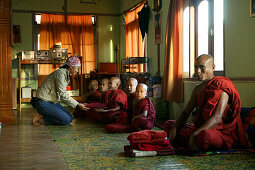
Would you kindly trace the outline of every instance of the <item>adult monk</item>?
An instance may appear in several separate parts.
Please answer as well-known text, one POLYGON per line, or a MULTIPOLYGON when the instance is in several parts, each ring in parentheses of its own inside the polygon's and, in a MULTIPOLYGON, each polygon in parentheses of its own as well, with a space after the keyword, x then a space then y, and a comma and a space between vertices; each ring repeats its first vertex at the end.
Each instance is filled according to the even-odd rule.
POLYGON ((89 86, 88 89, 89 87, 89 92, 90 92, 87 97, 87 103, 94 102, 100 102, 101 98, 101 92, 100 92, 96 89, 98 89, 98 81, 96 80, 92 80, 89 82, 89 86))
POLYGON ((155 110, 151 101, 146 97, 147 95, 147 85, 140 83, 138 85, 136 89, 136 98, 133 103, 133 110, 132 125, 134 130, 149 130, 153 128, 155 121, 155 110))
POLYGON ((204 53, 195 60, 195 72, 199 79, 203 82, 196 86, 193 91, 190 100, 182 113, 176 122, 171 120, 167 121, 164 125, 164 130, 168 133, 170 142, 175 146, 187 146, 191 149, 196 151, 199 150, 218 149, 239 147, 247 144, 247 140, 244 133, 240 116, 240 109, 241 111, 239 94, 233 83, 227 78, 214 76, 214 72, 215 66, 213 57, 204 53), (186 123, 187 119, 195 107, 197 112, 195 118, 194 125, 186 123))
POLYGON ((109 88, 110 92, 106 99, 107 101, 106 107, 104 108, 95 109, 96 112, 101 113, 103 119, 107 122, 114 122, 118 117, 121 113, 121 112, 126 110, 127 108, 127 96, 124 91, 118 89, 120 88, 121 82, 119 77, 112 77, 109 82, 109 88))

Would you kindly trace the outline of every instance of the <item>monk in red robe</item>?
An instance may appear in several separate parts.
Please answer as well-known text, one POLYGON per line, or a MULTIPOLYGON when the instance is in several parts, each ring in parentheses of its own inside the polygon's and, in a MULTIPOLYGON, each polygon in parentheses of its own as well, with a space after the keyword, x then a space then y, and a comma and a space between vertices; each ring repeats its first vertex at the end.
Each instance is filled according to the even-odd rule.
POLYGON ((101 103, 102 103, 107 105, 108 101, 107 102, 108 95, 109 95, 111 91, 109 89, 109 82, 110 80, 106 78, 105 78, 101 80, 100 83, 100 90, 102 94, 101 97, 101 101, 100 99, 101 103))
POLYGON ((134 130, 149 130, 153 128, 155 121, 155 110, 151 101, 146 97, 147 95, 147 85, 141 83, 141 84, 138 85, 136 89, 136 100, 134 100, 133 105, 133 110, 132 125, 134 130))
POLYGON ((86 111, 86 113, 87 117, 93 119, 97 120, 101 120, 101 116, 96 113, 95 113, 94 109, 98 109, 103 108, 101 109, 105 108, 108 102, 107 97, 108 99, 108 96, 111 91, 109 89, 109 79, 105 78, 101 80, 99 86, 99 90, 101 93, 100 101, 99 102, 95 102, 87 104, 86 107, 90 109, 86 111))
POLYGON ((234 85, 228 78, 222 77, 214 77, 214 67, 215 69, 214 61, 212 56, 203 54, 196 59, 195 64, 195 72, 199 79, 203 82, 196 86, 188 103, 181 115, 176 121, 170 120, 164 124, 164 129, 168 134, 170 142, 175 146, 187 147, 195 151, 202 150, 232 148, 239 147, 247 145, 247 141, 240 116, 240 110, 241 110, 239 93, 234 85), (197 111, 194 124, 185 123, 195 107, 197 111))
POLYGON ((130 123, 132 122, 133 108, 133 103, 136 98, 136 88, 138 84, 138 81, 134 78, 130 78, 128 82, 128 90, 129 94, 127 99, 128 103, 128 107, 127 111, 128 117, 128 122, 130 123))
POLYGON ((86 102, 88 103, 95 102, 100 102, 101 98, 101 92, 98 91, 98 81, 96 80, 91 80, 89 83, 89 89, 90 93, 88 94, 86 102))
POLYGON ((106 107, 104 108, 95 109, 96 112, 100 114, 101 114, 103 120, 108 123, 111 122, 115 122, 115 121, 123 111, 126 111, 127 107, 127 96, 124 91, 117 89, 120 87, 121 83, 120 79, 117 77, 112 77, 109 82, 109 88, 110 92, 106 98, 106 107))
POLYGON ((138 81, 134 78, 130 78, 128 81, 127 87, 129 94, 127 98, 127 103, 128 103, 127 107, 127 111, 122 111, 119 117, 116 121, 116 123, 108 124, 105 126, 105 130, 108 132, 113 133, 121 133, 134 131, 132 129, 132 125, 133 103, 134 99, 135 101, 136 95, 136 88, 138 84, 138 81))

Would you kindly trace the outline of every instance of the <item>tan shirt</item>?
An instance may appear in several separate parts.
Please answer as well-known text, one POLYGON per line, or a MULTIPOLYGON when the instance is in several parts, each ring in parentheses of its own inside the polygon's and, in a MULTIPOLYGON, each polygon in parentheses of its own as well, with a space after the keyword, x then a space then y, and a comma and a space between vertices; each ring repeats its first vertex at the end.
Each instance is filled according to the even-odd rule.
POLYGON ((69 72, 68 70, 64 68, 61 68, 57 70, 48 75, 42 84, 37 91, 37 98, 39 98, 45 101, 48 101, 53 103, 56 104, 59 100, 60 99, 66 104, 73 108, 74 108, 77 106, 78 102, 71 97, 66 93, 66 88, 70 81, 69 72))

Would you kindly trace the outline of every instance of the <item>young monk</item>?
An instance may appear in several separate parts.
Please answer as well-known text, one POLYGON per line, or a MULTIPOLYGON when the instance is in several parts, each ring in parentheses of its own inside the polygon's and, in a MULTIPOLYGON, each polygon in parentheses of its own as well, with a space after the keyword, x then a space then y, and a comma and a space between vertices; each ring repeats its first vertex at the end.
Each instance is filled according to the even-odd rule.
POLYGON ((121 133, 128 132, 132 131, 132 123, 133 105, 133 101, 135 100, 136 96, 136 88, 138 84, 138 81, 134 78, 130 78, 128 81, 127 87, 129 94, 127 98, 128 105, 127 108, 128 108, 127 111, 123 111, 120 115, 118 119, 117 118, 116 123, 109 124, 105 126, 105 130, 108 132, 113 133, 121 133))
POLYGON ((128 115, 128 122, 130 123, 132 122, 133 108, 133 101, 135 100, 136 96, 136 88, 138 84, 138 83, 137 79, 133 78, 130 78, 128 82, 128 90, 129 94, 127 99, 128 103, 128 107, 127 111, 128 115))
POLYGON ((100 102, 104 104, 106 104, 109 102, 106 100, 108 96, 111 91, 109 89, 109 82, 110 80, 106 78, 105 78, 101 80, 100 83, 100 89, 101 93, 102 93, 100 102))
POLYGON ((146 97, 147 95, 147 85, 141 83, 140 85, 139 83, 136 89, 136 100, 134 100, 133 106, 133 110, 132 125, 134 130, 149 130, 153 128, 155 121, 155 110, 151 101, 146 97))
POLYGON ((88 103, 93 102, 100 102, 101 98, 101 92, 100 92, 96 89, 98 89, 98 81, 96 80, 91 80, 89 83, 89 91, 90 93, 88 94, 86 102, 88 103))
POLYGON ((185 147, 196 151, 198 150, 202 150, 230 148, 238 147, 247 145, 247 140, 242 126, 242 122, 240 116, 241 104, 239 94, 235 86, 228 78, 222 77, 214 77, 214 70, 215 67, 213 57, 204 53, 198 57, 195 62, 195 71, 198 78, 203 82, 194 88, 192 95, 187 105, 182 113, 179 117, 176 122, 172 120, 167 121, 164 125, 164 129, 168 134, 170 142, 175 146, 185 147), (197 110, 194 125, 186 123, 187 120, 194 108, 197 110))
POLYGON ((106 120, 104 121, 114 122, 121 113, 122 111, 127 109, 127 96, 124 91, 120 90, 119 89, 119 88, 121 84, 120 78, 116 77, 112 77, 109 82, 109 88, 110 92, 106 99, 107 101, 106 107, 104 108, 95 109, 95 110, 97 113, 101 113, 102 118, 106 120))

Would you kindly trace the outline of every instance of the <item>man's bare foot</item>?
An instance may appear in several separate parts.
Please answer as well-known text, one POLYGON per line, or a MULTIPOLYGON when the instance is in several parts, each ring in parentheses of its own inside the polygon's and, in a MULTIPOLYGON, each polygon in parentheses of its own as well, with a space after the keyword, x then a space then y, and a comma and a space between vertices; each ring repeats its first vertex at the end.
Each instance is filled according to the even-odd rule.
POLYGON ((39 126, 40 125, 40 121, 43 117, 41 114, 37 113, 36 113, 35 117, 34 115, 33 123, 35 126, 39 126))

